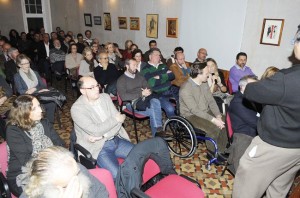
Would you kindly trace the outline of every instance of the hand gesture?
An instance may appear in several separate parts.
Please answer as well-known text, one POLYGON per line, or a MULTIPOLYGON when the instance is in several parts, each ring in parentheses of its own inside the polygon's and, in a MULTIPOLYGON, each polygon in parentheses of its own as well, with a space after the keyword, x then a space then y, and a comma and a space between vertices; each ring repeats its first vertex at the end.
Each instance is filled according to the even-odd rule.
POLYGON ((116 115, 116 117, 115 117, 118 122, 123 123, 126 117, 125 115, 120 113, 119 111, 116 115))

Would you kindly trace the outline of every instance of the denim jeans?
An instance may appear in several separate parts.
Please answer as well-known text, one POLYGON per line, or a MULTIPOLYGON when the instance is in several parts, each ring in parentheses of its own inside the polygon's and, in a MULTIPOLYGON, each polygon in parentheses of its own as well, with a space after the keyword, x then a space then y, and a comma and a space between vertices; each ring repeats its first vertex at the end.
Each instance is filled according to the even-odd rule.
POLYGON ((175 109, 171 102, 169 100, 170 98, 166 96, 161 96, 160 95, 159 100, 161 104, 161 107, 165 112, 168 118, 174 116, 175 116, 175 109))
MULTIPOLYGON (((146 111, 139 111, 135 110, 135 114, 136 113, 143 115, 151 117, 150 118, 150 125, 151 129, 152 137, 155 137, 156 132, 158 127, 162 127, 162 116, 161 105, 159 100, 155 98, 152 98, 150 101, 150 108, 147 108, 146 111)), ((127 104, 126 107, 130 110, 132 110, 130 104, 127 104)))
POLYGON ((98 155, 97 161, 97 165, 110 171, 114 179, 116 178, 119 167, 119 164, 117 158, 126 158, 129 152, 130 152, 134 145, 127 140, 121 138, 117 136, 114 137, 114 138, 105 142, 103 147, 99 154, 98 155))

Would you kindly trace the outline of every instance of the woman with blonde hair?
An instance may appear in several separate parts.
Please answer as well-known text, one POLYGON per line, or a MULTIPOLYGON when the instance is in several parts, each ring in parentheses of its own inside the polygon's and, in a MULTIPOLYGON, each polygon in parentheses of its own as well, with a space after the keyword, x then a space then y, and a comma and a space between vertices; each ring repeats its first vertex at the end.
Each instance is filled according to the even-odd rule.
POLYGON ((27 163, 25 170, 24 168, 25 181, 24 192, 21 197, 38 198, 36 197, 55 198, 66 198, 64 197, 81 198, 108 197, 108 193, 105 187, 102 183, 89 173, 87 169, 81 165, 77 164, 72 154, 65 148, 55 146, 42 150, 44 151, 39 152, 37 156, 27 163))
POLYGON ((7 178, 9 187, 11 191, 14 195, 19 196, 22 192, 21 185, 20 183, 22 179, 21 172, 22 167, 32 158, 30 157, 35 157, 38 153, 44 149, 54 145, 64 146, 64 143, 53 128, 47 119, 42 119, 42 110, 39 102, 34 96, 30 95, 20 95, 14 102, 8 117, 7 129, 6 129, 8 152, 8 163, 7 178))
POLYGON ((94 73, 93 72, 95 67, 99 66, 98 65, 97 61, 94 59, 92 49, 89 47, 85 47, 82 54, 84 59, 82 60, 81 60, 78 73, 79 76, 89 76, 94 77, 94 73))
POLYGON ((272 76, 277 72, 280 70, 278 68, 274 66, 271 66, 267 68, 261 77, 261 80, 267 78, 271 77, 272 76))
POLYGON ((108 53, 108 57, 109 63, 115 64, 114 65, 118 68, 116 69, 120 69, 124 66, 122 66, 122 62, 121 60, 123 57, 120 52, 118 48, 119 47, 114 46, 114 43, 109 42, 108 41, 105 45, 106 52, 108 53))

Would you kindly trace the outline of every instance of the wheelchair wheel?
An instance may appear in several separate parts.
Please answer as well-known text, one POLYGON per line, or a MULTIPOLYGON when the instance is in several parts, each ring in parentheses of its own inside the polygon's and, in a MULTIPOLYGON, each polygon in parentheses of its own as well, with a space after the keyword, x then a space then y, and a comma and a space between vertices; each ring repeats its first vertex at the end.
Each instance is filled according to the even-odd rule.
POLYGON ((182 158, 186 158, 191 157, 194 153, 196 149, 197 145, 197 139, 194 130, 192 126, 187 120, 182 117, 178 116, 174 116, 166 120, 163 128, 166 133, 165 139, 168 144, 169 149, 173 154, 182 158))

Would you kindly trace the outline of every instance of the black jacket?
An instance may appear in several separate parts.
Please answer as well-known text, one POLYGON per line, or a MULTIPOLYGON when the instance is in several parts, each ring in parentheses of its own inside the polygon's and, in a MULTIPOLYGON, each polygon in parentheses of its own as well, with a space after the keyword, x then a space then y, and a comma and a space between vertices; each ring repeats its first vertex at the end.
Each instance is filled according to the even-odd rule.
POLYGON ((253 108, 250 102, 247 100, 243 98, 243 94, 241 92, 237 92, 231 102, 228 110, 231 120, 232 128, 235 134, 236 133, 241 133, 249 136, 254 137, 257 135, 257 121, 258 119, 256 115, 258 113, 251 108, 253 108))
POLYGON ((265 104, 258 122, 258 134, 262 140, 274 146, 286 148, 300 148, 300 73, 300 65, 295 65, 290 68, 281 70, 271 77, 254 83, 249 83, 246 88, 244 95, 247 99, 260 103, 265 104))
MULTIPOLYGON (((23 166, 30 160, 32 152, 32 144, 31 140, 22 129, 17 126, 9 125, 7 128, 6 132, 7 138, 7 144, 9 148, 10 156, 8 163, 8 167, 7 176, 8 179, 15 179, 21 172, 21 167, 23 166)), ((46 119, 42 119, 41 122, 44 128, 44 131, 45 135, 49 137, 54 145, 61 146, 65 146, 64 142, 62 140, 57 133, 53 128, 53 126, 46 119)))

